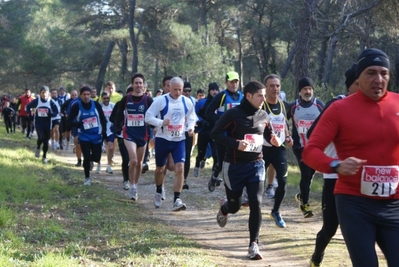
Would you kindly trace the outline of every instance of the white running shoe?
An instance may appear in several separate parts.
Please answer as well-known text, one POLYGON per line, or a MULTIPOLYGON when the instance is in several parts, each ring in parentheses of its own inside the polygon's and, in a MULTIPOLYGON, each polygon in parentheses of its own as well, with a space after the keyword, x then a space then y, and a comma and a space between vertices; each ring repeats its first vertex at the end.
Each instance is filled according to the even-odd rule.
POLYGON ((166 200, 166 195, 164 187, 163 189, 162 187, 161 200, 166 200))
POLYGON ((36 149, 35 152, 35 157, 38 158, 40 157, 40 149, 36 149))
POLYGON ((137 201, 138 197, 137 192, 137 188, 136 188, 132 186, 131 188, 130 186, 129 195, 129 199, 135 201, 137 201))
POLYGON ((67 142, 65 148, 65 150, 69 151, 70 147, 70 142, 67 142))
POLYGON ((124 181, 123 184, 123 189, 125 190, 129 190, 130 186, 130 185, 129 181, 124 181))
POLYGON ((171 210, 176 211, 186 210, 186 204, 184 204, 180 198, 177 198, 174 203, 173 205, 173 209, 171 210))
POLYGON ((268 198, 269 199, 275 198, 274 197, 275 195, 275 191, 273 185, 268 185, 264 193, 264 196, 268 198))
POLYGON ((263 258, 259 251, 259 248, 257 243, 255 242, 253 242, 249 248, 247 257, 251 259, 252 260, 259 260, 263 258))
POLYGON ((84 185, 87 186, 91 186, 91 178, 89 177, 85 179, 84 185))
POLYGON ((101 173, 101 164, 98 164, 97 166, 96 173, 99 174, 101 173))
POLYGON ((216 217, 218 225, 221 227, 225 227, 225 226, 227 223, 228 215, 224 215, 221 210, 221 208, 227 200, 228 199, 222 198, 220 201, 220 208, 218 212, 216 217))
POLYGON ((43 164, 47 164, 48 162, 47 158, 42 158, 42 162, 43 164))
POLYGON ((160 193, 156 193, 154 197, 153 203, 154 203, 155 208, 160 208, 160 207, 162 204, 162 194, 160 193))
POLYGON ((111 174, 113 174, 113 171, 111 167, 109 166, 107 166, 106 171, 106 173, 111 174))

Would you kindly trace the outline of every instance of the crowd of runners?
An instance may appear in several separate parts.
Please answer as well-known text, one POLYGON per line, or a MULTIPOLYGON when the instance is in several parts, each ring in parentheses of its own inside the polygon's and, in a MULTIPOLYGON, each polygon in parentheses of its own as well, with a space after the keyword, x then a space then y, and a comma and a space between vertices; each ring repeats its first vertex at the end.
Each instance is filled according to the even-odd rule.
POLYGON ((113 174, 115 150, 118 146, 122 159, 123 188, 129 191, 129 200, 138 201, 140 193, 138 186, 140 175, 148 170, 150 156, 155 158, 155 189, 153 201, 155 208, 160 208, 166 197, 164 187, 166 171, 174 172, 172 211, 181 211, 187 208, 181 197, 181 191, 189 188, 190 159, 195 145, 197 151, 192 173, 198 178, 207 158, 213 157, 212 173, 209 178, 208 188, 211 192, 224 183, 226 197, 221 200, 216 219, 220 227, 225 227, 229 215, 238 212, 242 206, 249 206, 249 239, 248 258, 262 259, 258 244, 262 219, 261 206, 263 197, 275 200, 269 216, 279 228, 287 227, 279 208, 286 194, 287 170, 287 148, 292 148, 297 159, 300 172, 299 192, 294 196, 304 218, 313 217, 313 211, 309 198, 311 182, 316 170, 323 173, 324 181, 322 200, 323 226, 317 235, 315 249, 310 261, 310 266, 322 266, 324 251, 340 224, 354 266, 379 266, 374 246, 377 242, 385 256, 389 266, 399 266, 396 248, 399 242, 399 194, 397 190, 399 179, 399 106, 399 95, 387 91, 390 67, 387 55, 379 49, 366 49, 345 75, 347 94, 337 97, 326 105, 314 96, 314 84, 310 77, 300 78, 297 89, 299 97, 291 103, 287 103, 278 75, 270 74, 261 82, 251 81, 239 91, 239 74, 231 70, 224 78, 226 89, 222 89, 216 82, 210 82, 207 90, 199 89, 193 98, 191 84, 179 77, 167 76, 162 79, 162 87, 153 94, 147 87, 145 76, 139 72, 132 75, 131 82, 124 91, 117 92, 114 82, 108 82, 99 96, 96 89, 86 84, 68 93, 64 87, 50 90, 47 86, 42 86, 38 96, 34 99, 28 89, 19 98, 1 97, 2 112, 7 134, 13 134, 18 129, 29 139, 36 130, 37 146, 34 154, 46 165, 48 148, 70 150, 72 146, 77 159, 76 166, 84 169, 84 185, 91 186, 91 173, 96 162, 96 173, 102 173, 101 158, 104 151, 107 157, 106 174, 113 174))

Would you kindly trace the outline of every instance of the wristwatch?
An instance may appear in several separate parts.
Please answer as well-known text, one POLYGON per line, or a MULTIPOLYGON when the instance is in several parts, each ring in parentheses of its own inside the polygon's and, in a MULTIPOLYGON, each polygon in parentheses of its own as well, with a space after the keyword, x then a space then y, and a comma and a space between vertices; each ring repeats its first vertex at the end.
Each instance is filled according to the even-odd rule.
POLYGON ((334 160, 330 162, 330 168, 332 169, 333 173, 337 173, 337 170, 340 165, 341 161, 339 160, 334 160))

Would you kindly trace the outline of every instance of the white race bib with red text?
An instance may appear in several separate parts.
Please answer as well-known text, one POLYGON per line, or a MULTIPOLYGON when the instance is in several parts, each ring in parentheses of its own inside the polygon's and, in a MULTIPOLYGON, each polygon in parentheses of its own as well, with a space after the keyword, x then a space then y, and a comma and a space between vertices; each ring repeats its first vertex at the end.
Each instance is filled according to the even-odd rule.
POLYGON ((244 136, 244 140, 249 144, 245 149, 244 151, 247 152, 256 152, 258 153, 262 151, 263 141, 263 137, 262 135, 254 134, 245 134, 244 136))
POLYGON ((144 114, 128 114, 127 119, 127 126, 130 127, 139 127, 144 126, 145 122, 144 118, 144 114))
POLYGON ((46 108, 37 108, 37 113, 38 117, 48 117, 48 109, 46 108))
POLYGON ((398 186, 399 178, 399 166, 378 166, 364 165, 363 168, 361 178, 361 193, 368 196, 388 197, 395 194, 398 186))
POLYGON ((86 131, 87 130, 98 127, 98 125, 97 118, 95 117, 89 117, 91 118, 87 118, 83 120, 83 127, 86 131))

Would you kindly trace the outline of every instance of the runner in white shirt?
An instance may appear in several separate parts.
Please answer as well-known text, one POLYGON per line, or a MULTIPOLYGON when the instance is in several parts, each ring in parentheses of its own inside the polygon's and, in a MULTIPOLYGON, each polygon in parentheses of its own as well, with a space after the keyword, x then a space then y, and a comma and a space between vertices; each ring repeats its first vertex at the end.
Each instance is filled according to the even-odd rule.
POLYGON ((170 80, 170 92, 162 96, 155 98, 153 103, 146 112, 145 119, 146 122, 156 127, 155 147, 156 151, 155 157, 156 165, 155 173, 156 193, 154 199, 154 204, 157 209, 162 205, 162 186, 164 182, 164 173, 167 157, 170 152, 174 160, 175 170, 173 211, 185 210, 186 206, 180 198, 180 193, 182 189, 184 178, 185 146, 185 125, 187 122, 188 135, 192 136, 194 132, 194 128, 197 117, 194 110, 194 106, 191 101, 182 95, 184 82, 180 77, 175 77, 170 80))
MULTIPOLYGON (((111 167, 112 165, 112 161, 114 154, 114 143, 115 137, 114 133, 112 129, 113 128, 113 124, 114 123, 110 122, 109 118, 115 105, 114 103, 110 102, 110 96, 108 92, 103 92, 102 95, 102 103, 100 104, 103 110, 104 115, 106 119, 107 124, 106 125, 106 134, 107 136, 105 140, 104 139, 106 150, 107 158, 107 162, 106 173, 111 174, 113 174, 113 171, 111 167)), ((97 173, 100 173, 101 169, 101 164, 99 163, 97 167, 97 173)))

